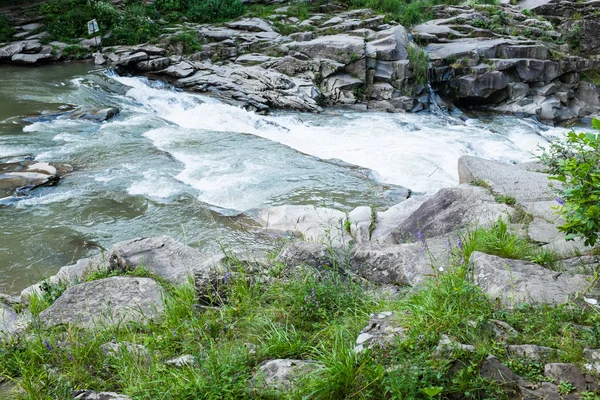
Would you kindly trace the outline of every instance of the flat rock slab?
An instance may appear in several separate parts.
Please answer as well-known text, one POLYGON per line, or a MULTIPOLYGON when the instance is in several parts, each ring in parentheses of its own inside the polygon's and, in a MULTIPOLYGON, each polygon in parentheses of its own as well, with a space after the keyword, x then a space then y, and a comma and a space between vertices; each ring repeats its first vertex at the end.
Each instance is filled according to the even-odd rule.
POLYGON ((461 156, 458 161, 459 183, 472 183, 475 181, 483 181, 487 183, 493 192, 502 195, 512 196, 520 203, 543 201, 552 200, 555 196, 554 190, 549 186, 550 182, 547 174, 525 170, 514 165, 479 158, 471 156, 461 156))
POLYGON ((139 266, 143 266, 152 272, 174 283, 184 283, 193 275, 193 271, 204 261, 205 255, 200 251, 178 242, 168 236, 139 238, 117 243, 112 248, 108 258, 111 269, 124 270, 139 266))
POLYGON ((41 186, 50 186, 54 185, 59 181, 61 177, 73 171, 73 168, 67 164, 61 164, 31 161, 18 161, 16 162, 0 163, 0 199, 25 190, 31 190, 41 186))
POLYGON ((515 306, 521 303, 540 304, 560 304, 573 299, 577 294, 585 292, 592 286, 591 277, 583 275, 574 275, 552 271, 535 264, 523 261, 507 259, 479 252, 473 252, 470 258, 470 263, 473 269, 474 281, 493 300, 497 300, 506 306, 515 306))
POLYGON ((110 327, 132 321, 144 323, 161 316, 164 310, 163 297, 163 291, 153 279, 145 278, 112 277, 74 286, 68 289, 58 298, 54 304, 40 314, 40 320, 44 327, 51 327, 63 324, 72 324, 78 327, 89 328, 96 326, 110 327))
POLYGON ((285 205, 261 209, 250 214, 257 222, 268 230, 299 233, 308 241, 327 243, 331 241, 338 243, 346 239, 350 239, 344 229, 343 224, 346 218, 346 214, 341 211, 322 207, 295 205, 285 205))

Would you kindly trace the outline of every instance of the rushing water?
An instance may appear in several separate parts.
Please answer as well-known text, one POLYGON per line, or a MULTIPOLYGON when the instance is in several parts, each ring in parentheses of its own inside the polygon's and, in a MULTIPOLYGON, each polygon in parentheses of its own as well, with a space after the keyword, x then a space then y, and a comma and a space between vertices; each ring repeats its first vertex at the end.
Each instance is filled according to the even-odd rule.
POLYGON ((120 77, 84 63, 31 69, 2 67, 0 85, 0 157, 32 153, 38 160, 70 163, 76 169, 57 186, 37 189, 30 196, 0 205, 0 292, 15 292, 79 258, 109 247, 114 242, 144 235, 170 235, 190 245, 216 250, 221 246, 261 248, 275 240, 245 219, 235 216, 248 209, 281 204, 311 204, 349 210, 354 206, 374 203, 385 207, 401 200, 405 187, 416 193, 434 193, 438 188, 457 184, 456 160, 465 153, 505 161, 522 161, 532 159, 532 150, 545 141, 534 121, 508 117, 462 120, 445 116, 331 111, 318 115, 279 113, 265 118, 202 96, 176 91, 164 85, 139 78, 120 77), (120 116, 102 124, 86 121, 59 120, 24 125, 20 118, 45 111, 55 111, 65 104, 94 109, 115 106, 122 110, 120 116))

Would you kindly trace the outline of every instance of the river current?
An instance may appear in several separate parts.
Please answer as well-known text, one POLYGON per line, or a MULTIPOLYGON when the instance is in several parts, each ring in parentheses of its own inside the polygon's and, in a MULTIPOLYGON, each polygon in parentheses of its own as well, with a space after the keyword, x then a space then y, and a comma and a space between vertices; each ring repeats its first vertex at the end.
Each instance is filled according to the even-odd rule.
POLYGON ((347 211, 359 205, 375 204, 381 209, 401 201, 409 187, 415 195, 435 193, 439 188, 458 184, 456 161, 464 153, 507 162, 531 161, 538 146, 564 130, 557 128, 543 131, 535 121, 507 116, 463 119, 446 115, 370 113, 331 109, 320 115, 283 112, 264 117, 204 96, 181 92, 164 84, 137 77, 122 77, 89 64, 74 63, 28 69, 4 66, 0 68, 0 158, 31 153, 39 161, 69 163, 76 169, 56 186, 39 188, 28 195, 0 204, 0 292, 15 293, 76 260, 109 248, 112 243, 140 236, 169 235, 185 243, 212 251, 230 247, 254 249, 268 248, 276 239, 239 215, 244 211, 272 205, 305 204, 331 207, 347 211), (122 110, 117 117, 105 123, 65 119, 27 124, 20 121, 23 117, 59 110, 66 105, 95 109, 113 106, 122 110))

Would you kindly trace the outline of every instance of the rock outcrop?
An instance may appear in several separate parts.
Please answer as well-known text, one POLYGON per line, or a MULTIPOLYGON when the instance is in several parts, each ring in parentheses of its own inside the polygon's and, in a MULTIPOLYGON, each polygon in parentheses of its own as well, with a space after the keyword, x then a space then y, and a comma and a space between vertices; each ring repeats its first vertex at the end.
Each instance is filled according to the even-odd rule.
POLYGON ((41 162, 35 161, 32 157, 18 158, 14 158, 4 160, 0 159, 0 200, 13 195, 24 195, 29 191, 42 186, 49 186, 56 185, 63 176, 73 171, 72 165, 64 164, 41 162))

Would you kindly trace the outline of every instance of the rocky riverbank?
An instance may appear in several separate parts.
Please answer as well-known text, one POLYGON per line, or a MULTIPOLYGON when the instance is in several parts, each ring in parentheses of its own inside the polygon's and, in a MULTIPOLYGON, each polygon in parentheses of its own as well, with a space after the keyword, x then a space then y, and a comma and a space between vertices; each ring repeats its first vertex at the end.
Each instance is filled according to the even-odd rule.
MULTIPOLYGON (((462 286, 470 281, 491 305, 468 304, 466 308, 491 307, 511 319, 528 304, 534 314, 553 310, 555 317, 567 303, 569 312, 598 314, 597 251, 578 242, 567 242, 556 228, 561 222, 554 209, 554 193, 538 164, 511 165, 465 156, 457 163, 462 184, 427 197, 413 197, 383 212, 362 206, 347 214, 336 210, 303 206, 284 206, 261 209, 249 214, 264 230, 298 235, 306 240, 290 241, 271 255, 239 253, 236 248, 216 256, 191 248, 168 237, 139 238, 115 244, 110 251, 62 268, 55 276, 24 290, 19 297, 1 296, 0 331, 6 344, 36 341, 34 333, 66 326, 80 330, 115 329, 133 323, 139 326, 154 326, 158 321, 174 319, 169 292, 193 279, 194 293, 190 300, 199 313, 236 309, 240 286, 269 292, 269 287, 301 282, 316 273, 318 277, 305 294, 302 307, 328 307, 317 282, 327 282, 330 276, 342 276, 341 287, 350 284, 366 298, 375 295, 386 300, 369 319, 358 316, 358 324, 368 324, 357 335, 352 354, 379 354, 411 342, 411 313, 399 314, 405 287, 411 289, 414 301, 458 278, 457 272, 466 267, 467 275, 459 278, 462 286), (481 235, 493 235, 496 244, 488 246, 481 235), (47 302, 45 307, 39 307, 41 299, 47 302)), ((465 358, 480 378, 497 386, 500 398, 579 398, 598 389, 598 350, 581 347, 597 343, 584 338, 588 326, 575 326, 574 336, 583 335, 576 348, 546 346, 529 334, 488 316, 480 321, 458 321, 481 333, 466 337, 451 327, 440 328, 431 349, 436 356, 451 357, 457 371, 462 371, 465 358), (540 375, 523 375, 527 369, 512 370, 516 363, 541 365, 540 375), (482 352, 492 352, 482 359, 474 356, 482 352), (494 351, 482 343, 491 339, 494 351)), ((316 359, 286 359, 287 352, 274 351, 253 369, 253 389, 292 393, 302 372, 318 370, 326 365, 316 359)), ((101 346, 105 358, 129 356, 137 363, 164 357, 153 355, 142 345, 118 340, 101 346)), ((196 361, 192 354, 181 354, 166 364, 194 368, 196 361)), ((98 392, 76 391, 73 398, 97 398, 98 392)), ((103 395, 110 399, 128 398, 114 393, 103 395)), ((468 295, 449 293, 455 300, 468 295)), ((392 363, 388 375, 401 366, 392 363)), ((69 347, 66 337, 58 346, 69 347)), ((437 309, 445 309, 442 303, 433 305, 437 309)), ((443 296, 437 301, 451 301, 443 296)))
POLYGON ((526 2, 516 5, 435 6, 428 22, 407 28, 368 9, 346 10, 339 4, 324 5, 301 20, 292 14, 288 5, 278 8, 264 18, 242 18, 228 23, 207 25, 186 23, 170 25, 154 44, 102 47, 99 53, 92 48, 103 39, 80 39, 77 45, 55 42, 44 43, 43 21, 21 25, 14 36, 17 40, 0 47, 0 62, 33 65, 72 58, 77 46, 76 56, 92 57, 98 65, 112 66, 120 73, 145 74, 154 79, 166 80, 186 90, 211 94, 227 102, 261 113, 276 109, 318 112, 329 106, 348 106, 366 110, 398 112, 416 112, 431 108, 453 111, 474 108, 533 117, 546 121, 561 122, 597 115, 600 111, 600 90, 595 83, 600 65, 594 19, 590 17, 599 9, 596 1, 578 3, 564 0, 530 6, 526 2), (563 10, 558 16, 557 7, 563 10))

